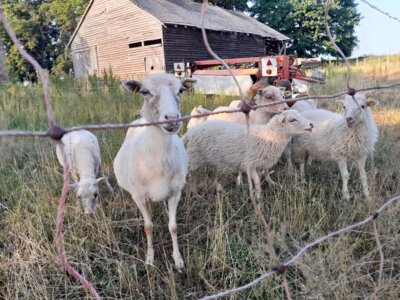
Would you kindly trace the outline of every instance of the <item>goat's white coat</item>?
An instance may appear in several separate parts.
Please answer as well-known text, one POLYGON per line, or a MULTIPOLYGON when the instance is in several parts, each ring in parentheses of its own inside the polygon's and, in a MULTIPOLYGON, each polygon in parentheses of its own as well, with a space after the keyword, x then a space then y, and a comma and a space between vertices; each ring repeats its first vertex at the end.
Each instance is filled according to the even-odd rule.
MULTIPOLYGON (((153 225, 147 203, 149 199, 156 202, 168 199, 169 227, 173 243, 173 259, 178 270, 182 270, 185 266, 179 251, 177 237, 176 213, 181 194, 181 190, 185 183, 188 170, 188 159, 182 141, 176 134, 181 126, 181 121, 176 123, 130 129, 114 161, 114 170, 119 185, 124 189, 129 192, 143 215, 147 240, 147 247, 146 262, 150 264, 154 263, 153 234, 153 225)), ((134 122, 140 123, 148 121, 157 121, 172 120, 179 117, 180 95, 184 87, 180 81, 170 74, 159 73, 148 76, 142 83, 130 81, 123 84, 129 89, 129 84, 137 84, 144 98, 144 104, 142 110, 142 118, 134 122)))
MULTIPOLYGON (((251 110, 249 114, 249 124, 264 124, 268 122, 274 114, 283 112, 288 107, 286 103, 281 103, 279 104, 259 108, 256 110, 251 110)), ((258 90, 257 95, 256 104, 261 105, 279 101, 284 101, 283 95, 281 90, 274 86, 268 86, 258 90)), ((239 123, 246 124, 246 118, 245 114, 241 112, 235 113, 223 113, 209 116, 206 120, 221 120, 239 123)), ((232 101, 229 107, 220 107, 215 109, 214 111, 219 111, 227 109, 233 110, 238 108, 239 103, 235 100, 236 101, 232 101)))
POLYGON ((317 109, 317 105, 315 100, 311 99, 307 99, 309 100, 303 100, 295 102, 290 108, 299 112, 300 113, 302 113, 308 110, 317 109))
MULTIPOLYGON (((309 100, 304 100, 295 102, 295 103, 289 108, 297 111, 300 113, 302 113, 306 111, 316 109, 317 107, 316 101, 312 99, 307 99, 309 100)), ((283 157, 286 159, 289 169, 292 169, 293 166, 291 154, 292 142, 289 142, 289 143, 287 147, 284 152, 283 157)), ((311 164, 312 159, 310 156, 308 159, 308 163, 311 164)))
MULTIPOLYGON (((188 123, 187 128, 188 130, 193 127, 207 120, 207 116, 202 116, 204 117, 192 118, 190 119, 188 123)), ((197 106, 199 107, 194 107, 190 114, 192 116, 200 115, 202 114, 211 112, 211 111, 206 109, 201 106, 197 106)))
POLYGON ((191 173, 203 166, 208 166, 224 173, 247 172, 247 162, 249 162, 250 170, 250 176, 254 183, 257 197, 261 196, 261 187, 257 169, 267 170, 275 165, 293 135, 301 133, 305 130, 311 130, 312 126, 308 120, 303 117, 296 111, 288 110, 279 115, 274 116, 267 124, 259 125, 251 125, 250 130, 249 139, 247 139, 246 126, 242 124, 234 123, 220 120, 208 121, 198 125, 190 130, 184 135, 183 139, 189 158, 189 166, 191 173), (249 161, 246 155, 247 141, 249 148, 249 161))
POLYGON ((301 114, 312 121, 316 127, 313 132, 300 135, 294 139, 294 143, 293 147, 295 155, 301 159, 300 169, 302 178, 304 179, 304 167, 307 156, 311 156, 313 159, 321 161, 333 161, 338 164, 343 182, 342 188, 343 198, 349 199, 348 183, 349 175, 347 168, 347 161, 354 158, 357 162, 364 194, 367 199, 370 199, 366 174, 365 169, 365 164, 367 156, 372 154, 379 135, 377 127, 373 119, 371 111, 368 106, 374 105, 377 102, 373 100, 366 100, 364 96, 360 94, 355 94, 355 100, 350 96, 346 96, 343 102, 346 112, 342 115, 325 110, 319 109, 307 111, 301 114))
MULTIPOLYGON (((76 189, 77 197, 80 200, 84 207, 85 213, 89 214, 95 212, 99 191, 98 182, 104 178, 95 179, 101 163, 100 151, 98 141, 95 135, 85 129, 68 133, 63 136, 61 140, 64 143, 67 160, 73 178, 77 183, 73 185, 76 189)), ((61 165, 65 168, 60 146, 57 144, 56 151, 57 157, 61 165)))
MULTIPOLYGON (((251 110, 249 114, 249 120, 250 124, 264 124, 268 122, 274 114, 279 113, 288 108, 287 103, 283 103, 269 106, 255 110, 256 111, 251 110)), ((189 121, 187 128, 190 129, 199 124, 207 120, 221 120, 239 123, 246 124, 246 117, 244 113, 240 112, 234 113, 222 113, 204 117, 194 118, 189 121)), ((260 105, 284 100, 282 91, 280 89, 273 86, 268 86, 258 90, 256 104, 260 105)), ((241 107, 242 101, 240 100, 234 100, 227 106, 220 106, 212 111, 215 112, 229 110, 235 110, 241 107)), ((195 107, 191 113, 192 116, 210 112, 212 112, 202 107, 195 107)))

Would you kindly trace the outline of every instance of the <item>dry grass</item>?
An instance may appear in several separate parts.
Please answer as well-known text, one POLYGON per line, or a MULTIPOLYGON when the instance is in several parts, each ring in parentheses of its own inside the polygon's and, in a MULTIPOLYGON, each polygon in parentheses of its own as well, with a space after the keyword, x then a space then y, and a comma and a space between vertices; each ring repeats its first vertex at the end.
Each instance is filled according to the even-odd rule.
MULTIPOLYGON (((267 255, 262 230, 249 200, 247 186, 235 187, 233 178, 221 178, 226 191, 219 193, 204 174, 198 174, 191 184, 197 185, 197 193, 190 193, 185 188, 178 211, 178 233, 181 251, 186 263, 186 275, 175 273, 171 256, 172 245, 167 226, 167 217, 163 205, 152 204, 155 238, 156 266, 152 267, 144 264, 146 242, 141 215, 128 194, 116 187, 116 194, 111 194, 102 185, 100 210, 95 218, 87 218, 76 204, 73 193, 68 197, 64 233, 67 256, 75 268, 90 280, 104 299, 193 299, 218 291, 242 285, 252 280, 275 264, 267 255)), ((54 244, 55 219, 62 178, 52 142, 44 139, 2 139, 0 146, 0 299, 89 299, 86 291, 60 268, 54 244)), ((343 226, 359 221, 391 196, 400 194, 400 162, 398 157, 400 146, 400 88, 372 93, 380 103, 373 112, 381 133, 375 155, 376 179, 370 178, 374 187, 374 204, 363 199, 356 170, 352 168, 350 181, 351 201, 341 201, 340 176, 336 166, 316 163, 309 171, 306 184, 300 182, 298 172, 289 172, 283 163, 276 167, 272 176, 282 187, 271 187, 264 181, 262 208, 271 227, 271 234, 280 259, 285 260, 295 254, 302 245, 343 226)), ((305 254, 296 266, 288 270, 287 276, 293 299, 400 299, 400 293, 400 230, 399 205, 390 208, 379 218, 378 227, 385 258, 383 283, 378 287, 379 254, 374 239, 372 226, 367 226, 361 231, 348 233, 329 241, 305 254)), ((93 123, 128 122, 136 117, 142 102, 123 92, 112 78, 107 78, 105 87, 92 80, 86 85, 67 78, 63 81, 53 79, 52 88, 57 118, 63 126, 93 123)), ((2 88, 0 95, 0 123, 3 129, 46 129, 46 120, 39 86, 26 88, 13 85, 2 88)), ((390 81, 399 68, 400 56, 381 57, 379 63, 365 61, 354 68, 353 81, 356 88, 390 81)), ((124 131, 96 132, 100 142, 104 168, 110 175, 111 184, 117 186, 112 170, 112 160, 124 138, 124 131)), ((284 291, 279 278, 275 278, 255 288, 232 297, 234 299, 284 299, 284 291)), ((313 94, 328 94, 345 89, 344 69, 332 66, 327 69, 328 81, 326 85, 313 88, 313 94)), ((214 107, 231 100, 221 97, 207 97, 190 93, 184 97, 183 108, 187 114, 194 105, 202 104, 206 107, 214 107)), ((320 101, 320 106, 335 110, 340 107, 331 101, 320 101)))

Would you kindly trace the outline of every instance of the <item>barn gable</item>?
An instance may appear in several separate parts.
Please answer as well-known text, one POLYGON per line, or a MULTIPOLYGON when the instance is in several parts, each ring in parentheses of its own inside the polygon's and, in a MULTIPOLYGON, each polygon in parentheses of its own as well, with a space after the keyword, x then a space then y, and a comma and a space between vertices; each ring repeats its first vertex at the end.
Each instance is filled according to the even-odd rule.
MULTIPOLYGON (((190 61, 211 58, 203 44, 200 30, 201 26, 201 4, 186 0, 91 0, 68 45, 70 47, 74 66, 75 76, 80 77, 90 74, 98 74, 105 70, 111 69, 114 74, 121 78, 142 77, 150 72, 164 70, 172 73, 173 62, 190 61)), ((218 7, 211 7, 207 9, 205 25, 211 46, 224 58, 267 55, 269 45, 276 51, 289 38, 252 18, 240 12, 226 10, 218 7)))

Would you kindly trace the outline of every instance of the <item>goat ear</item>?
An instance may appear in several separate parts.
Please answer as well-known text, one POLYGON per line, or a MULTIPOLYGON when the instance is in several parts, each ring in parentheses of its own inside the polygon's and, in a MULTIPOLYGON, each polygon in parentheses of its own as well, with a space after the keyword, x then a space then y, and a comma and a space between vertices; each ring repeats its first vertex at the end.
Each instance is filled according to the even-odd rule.
POLYGON ((193 78, 185 78, 181 83, 184 91, 187 91, 193 89, 195 84, 197 83, 197 80, 193 78))
POLYGON ((368 106, 374 106, 379 104, 379 101, 371 99, 370 99, 366 100, 367 107, 368 106))
POLYGON ((126 80, 128 81, 124 81, 122 84, 125 89, 132 92, 137 92, 141 89, 142 83, 138 81, 134 80, 126 80))
POLYGON ((286 122, 286 117, 282 114, 280 114, 276 116, 278 123, 278 124, 282 124, 286 122))
POLYGON ((106 179, 106 177, 99 177, 101 178, 97 178, 96 181, 97 183, 101 182, 101 181, 106 179))

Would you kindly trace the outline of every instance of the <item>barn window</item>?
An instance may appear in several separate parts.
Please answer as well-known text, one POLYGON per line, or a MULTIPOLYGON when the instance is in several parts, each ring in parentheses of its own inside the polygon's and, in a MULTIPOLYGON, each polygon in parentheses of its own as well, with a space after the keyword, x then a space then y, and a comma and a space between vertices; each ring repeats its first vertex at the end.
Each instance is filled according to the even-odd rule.
POLYGON ((144 41, 144 46, 157 45, 157 44, 161 45, 162 44, 162 40, 160 39, 156 39, 154 40, 150 40, 144 41))
POLYGON ((141 47, 142 46, 142 42, 133 42, 135 43, 130 43, 129 46, 129 48, 134 48, 141 47))

